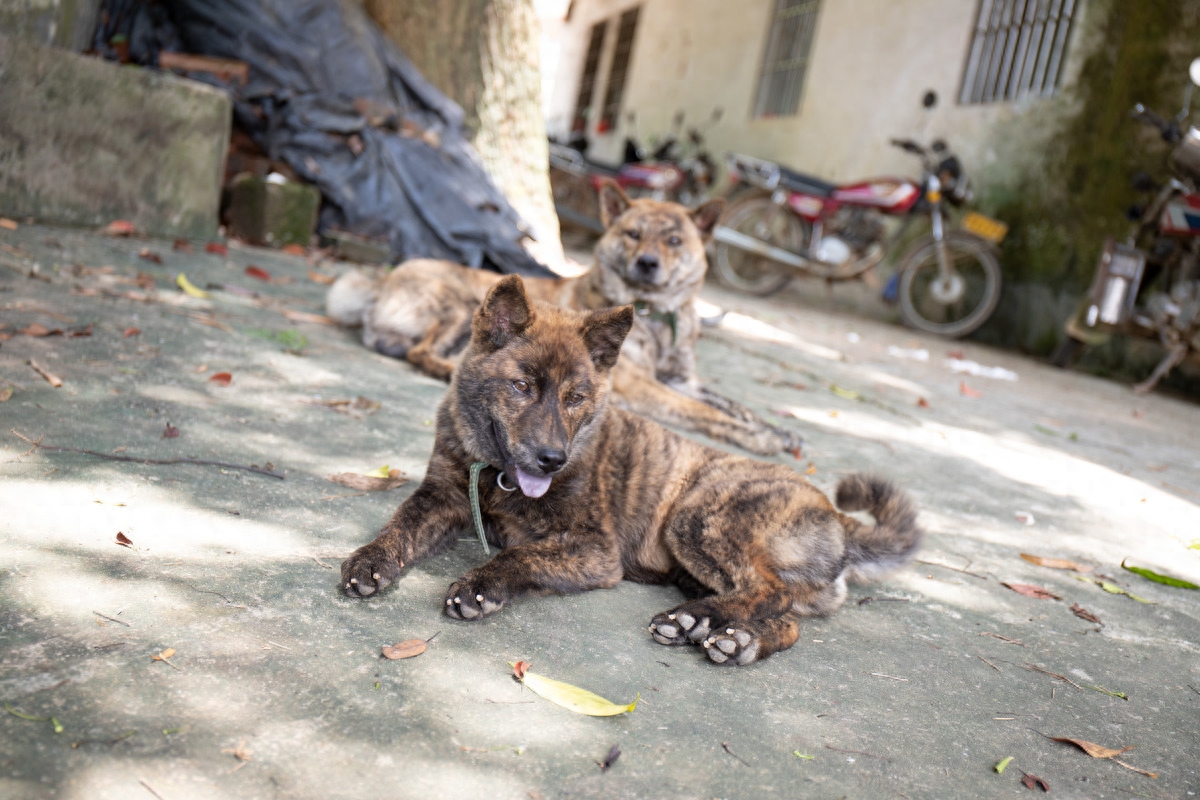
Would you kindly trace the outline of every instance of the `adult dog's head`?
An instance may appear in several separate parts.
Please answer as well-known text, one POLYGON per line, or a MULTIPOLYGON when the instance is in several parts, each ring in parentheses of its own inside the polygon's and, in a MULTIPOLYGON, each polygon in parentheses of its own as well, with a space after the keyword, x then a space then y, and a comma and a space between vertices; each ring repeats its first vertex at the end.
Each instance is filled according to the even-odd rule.
POLYGON ((705 248, 724 206, 724 200, 715 199, 690 210, 677 203, 643 199, 631 200, 617 184, 607 181, 600 186, 599 195, 601 218, 605 231, 595 248, 594 278, 607 301, 614 305, 642 302, 662 310, 677 309, 692 299, 702 286, 707 266, 705 248))
POLYGON ((572 474, 575 458, 586 450, 603 417, 610 388, 610 374, 634 319, 631 306, 581 313, 541 303, 531 303, 519 276, 507 276, 493 287, 474 316, 471 341, 453 375, 451 390, 453 424, 471 459, 484 461, 502 471, 508 483, 530 498, 544 495, 556 476, 572 474))

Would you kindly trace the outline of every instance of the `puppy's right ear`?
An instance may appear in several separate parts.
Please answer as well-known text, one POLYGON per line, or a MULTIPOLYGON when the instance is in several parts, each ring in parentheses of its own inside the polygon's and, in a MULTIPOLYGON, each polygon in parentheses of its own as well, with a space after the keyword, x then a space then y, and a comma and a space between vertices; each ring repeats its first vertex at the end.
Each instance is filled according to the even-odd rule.
POLYGON ((519 275, 511 275, 504 278, 491 288, 474 318, 472 329, 474 339, 498 350, 524 331, 532 320, 532 311, 522 280, 519 275))
POLYGON ((613 221, 626 211, 631 205, 630 199, 617 183, 606 177, 601 183, 598 191, 601 222, 604 228, 609 228, 613 221))

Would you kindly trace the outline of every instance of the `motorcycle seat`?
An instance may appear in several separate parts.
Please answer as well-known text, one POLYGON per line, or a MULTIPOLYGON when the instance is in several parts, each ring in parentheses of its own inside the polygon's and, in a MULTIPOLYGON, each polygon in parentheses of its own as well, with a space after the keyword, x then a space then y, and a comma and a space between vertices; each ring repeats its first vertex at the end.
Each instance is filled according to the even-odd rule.
POLYGON ((585 158, 584 161, 590 171, 599 174, 614 178, 618 177, 619 171, 619 167, 595 161, 591 159, 585 158))
POLYGON ((837 186, 822 180, 781 166, 779 184, 783 187, 795 191, 819 197, 831 197, 837 186))

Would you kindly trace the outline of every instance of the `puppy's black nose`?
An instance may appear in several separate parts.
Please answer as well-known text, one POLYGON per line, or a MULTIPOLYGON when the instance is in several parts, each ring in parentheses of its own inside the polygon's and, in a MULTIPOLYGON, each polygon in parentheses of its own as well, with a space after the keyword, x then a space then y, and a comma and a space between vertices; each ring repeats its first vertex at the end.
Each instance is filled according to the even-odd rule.
POLYGON ((659 259, 656 255, 648 254, 641 254, 636 260, 635 265, 638 271, 646 274, 650 274, 657 270, 660 264, 659 259))
POLYGON ((536 455, 538 466, 548 475, 558 472, 563 466, 567 459, 566 453, 562 449, 548 448, 543 448, 538 451, 536 455))

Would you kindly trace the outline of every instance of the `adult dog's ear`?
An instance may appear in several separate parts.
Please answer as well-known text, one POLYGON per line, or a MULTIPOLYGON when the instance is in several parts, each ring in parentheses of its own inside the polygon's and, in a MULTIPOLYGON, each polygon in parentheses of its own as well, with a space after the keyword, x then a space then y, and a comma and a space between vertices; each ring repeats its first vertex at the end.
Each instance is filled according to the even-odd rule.
POLYGON ((632 306, 623 306, 618 308, 607 309, 590 313, 582 325, 580 331, 591 358, 596 367, 602 370, 610 370, 617 362, 621 347, 632 326, 634 318, 634 310, 632 306))
POLYGON ((702 238, 706 242, 710 239, 719 219, 725 208, 725 201, 722 197, 709 201, 691 210, 690 215, 702 238))
POLYGON ((532 320, 532 312, 522 279, 517 275, 511 275, 504 278, 493 286, 485 298, 473 321, 473 339, 497 349, 501 348, 527 328, 532 320))
POLYGON ((613 221, 630 208, 631 202, 629 198, 619 185, 610 179, 603 179, 598 190, 601 223, 605 229, 609 228, 613 221))

